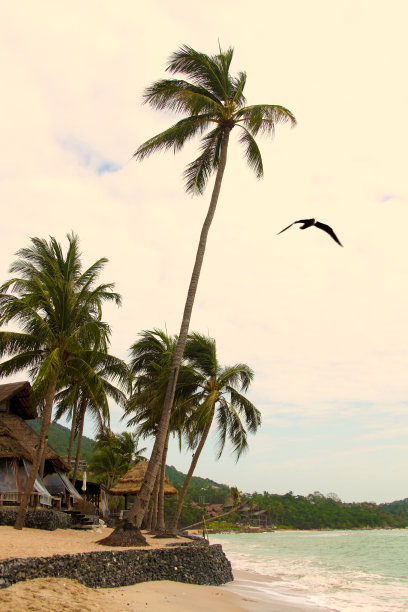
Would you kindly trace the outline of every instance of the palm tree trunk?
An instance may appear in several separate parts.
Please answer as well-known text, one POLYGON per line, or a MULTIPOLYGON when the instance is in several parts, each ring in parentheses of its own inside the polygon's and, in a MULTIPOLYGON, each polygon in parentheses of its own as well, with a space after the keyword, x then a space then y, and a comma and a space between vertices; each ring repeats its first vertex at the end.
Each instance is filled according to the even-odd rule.
POLYGON ((174 355, 161 418, 155 443, 141 489, 135 501, 128 514, 128 519, 134 523, 136 527, 140 528, 159 467, 167 434, 172 406, 173 405, 178 375, 186 342, 196 293, 204 256, 208 234, 215 213, 227 160, 227 153, 230 129, 227 129, 224 134, 218 169, 208 211, 201 231, 200 238, 186 301, 179 335, 174 355))
POLYGON ((82 440, 84 424, 85 414, 86 410, 86 406, 80 406, 80 418, 81 418, 78 436, 77 448, 75 465, 73 474, 71 482, 75 487, 75 482, 77 475, 80 455, 82 440))
POLYGON ((159 479, 157 476, 153 491, 151 502, 151 506, 149 516, 148 524, 148 528, 150 531, 154 531, 157 523, 157 505, 159 486, 160 484, 159 479))
POLYGON ((77 411, 78 395, 76 395, 74 404, 73 409, 71 427, 70 437, 69 444, 67 460, 68 465, 71 466, 72 454, 75 437, 76 424, 77 418, 77 411))
POLYGON ((37 450, 28 479, 26 487, 19 509, 14 527, 16 529, 21 530, 23 527, 30 497, 36 477, 37 477, 41 459, 43 455, 51 421, 53 402, 56 390, 57 376, 55 375, 48 386, 45 398, 45 405, 42 417, 42 422, 39 440, 39 444, 37 450))
POLYGON ((146 519, 145 526, 146 530, 149 531, 151 530, 152 523, 153 509, 153 498, 154 492, 153 494, 150 501, 150 506, 148 510, 147 521, 146 519))
POLYGON ((170 528, 170 532, 175 534, 177 531, 178 524, 184 501, 187 489, 190 481, 193 474, 200 455, 205 443, 209 433, 212 423, 214 415, 214 407, 207 423, 200 441, 193 456, 193 458, 188 472, 185 478, 181 492, 180 491, 177 507, 174 515, 172 521, 170 528))
POLYGON ((158 500, 158 506, 157 519, 156 530, 160 532, 165 532, 164 509, 164 495, 165 473, 167 455, 168 449, 168 445, 170 430, 168 430, 161 464, 160 477, 159 491, 158 500))
POLYGON ((41 479, 44 477, 45 464, 47 447, 48 443, 48 433, 45 439, 44 448, 40 463, 39 471, 39 475, 41 479))

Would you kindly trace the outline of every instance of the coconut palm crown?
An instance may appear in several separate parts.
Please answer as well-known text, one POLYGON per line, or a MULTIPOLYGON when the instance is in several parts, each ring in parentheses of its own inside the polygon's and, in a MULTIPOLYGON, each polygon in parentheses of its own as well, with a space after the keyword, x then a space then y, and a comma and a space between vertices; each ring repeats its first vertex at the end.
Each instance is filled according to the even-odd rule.
POLYGON ((224 136, 236 126, 240 131, 239 141, 244 146, 246 159, 250 167, 255 171, 257 178, 261 178, 264 172, 261 154, 255 138, 260 133, 273 135, 276 124, 289 122, 294 126, 296 121, 292 113, 281 105, 261 104, 247 106, 244 92, 247 76, 245 72, 239 72, 235 78, 229 72, 233 54, 232 48, 211 56, 197 51, 186 45, 184 45, 169 58, 167 71, 173 74, 179 73, 188 77, 189 81, 178 79, 160 79, 145 90, 144 101, 156 109, 167 109, 179 113, 185 113, 185 117, 163 132, 148 140, 138 148, 134 155, 141 160, 156 151, 171 149, 175 152, 181 149, 188 140, 197 135, 201 136, 201 152, 198 158, 188 165, 185 171, 186 191, 193 194, 202 194, 207 182, 213 171, 218 168, 224 136))

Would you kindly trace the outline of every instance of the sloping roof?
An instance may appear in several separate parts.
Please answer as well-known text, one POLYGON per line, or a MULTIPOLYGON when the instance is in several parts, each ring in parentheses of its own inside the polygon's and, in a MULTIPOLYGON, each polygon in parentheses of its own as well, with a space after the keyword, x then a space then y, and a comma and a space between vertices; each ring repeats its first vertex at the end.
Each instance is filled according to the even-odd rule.
MULTIPOLYGON (((7 454, 13 448, 16 452, 15 457, 23 457, 33 463, 34 454, 39 443, 39 436, 24 420, 15 414, 9 413, 0 413, 0 428, 3 432, 3 439, 4 443, 0 448, 0 456, 5 457, 12 456, 7 454), (8 436, 7 432, 11 432, 11 436, 8 444, 4 439, 8 436), (4 454, 2 454, 2 447, 4 454)), ((65 472, 69 472, 70 468, 56 452, 51 446, 47 445, 45 458, 53 464, 58 469, 65 472)))
POLYGON ((20 444, 17 437, 13 434, 11 430, 4 426, 0 424, 0 459, 19 458, 23 458, 31 462, 31 457, 24 447, 20 444))
POLYGON ((37 418, 37 413, 36 408, 31 405, 31 384, 27 381, 20 382, 10 383, 0 385, 0 404, 10 400, 10 411, 24 419, 30 419, 37 418))
MULTIPOLYGON (((144 479, 148 465, 148 461, 141 461, 133 467, 122 477, 118 481, 108 492, 113 495, 134 495, 139 492, 144 479)), ((167 477, 166 476, 164 487, 164 495, 177 495, 178 493, 177 489, 171 485, 167 477)))

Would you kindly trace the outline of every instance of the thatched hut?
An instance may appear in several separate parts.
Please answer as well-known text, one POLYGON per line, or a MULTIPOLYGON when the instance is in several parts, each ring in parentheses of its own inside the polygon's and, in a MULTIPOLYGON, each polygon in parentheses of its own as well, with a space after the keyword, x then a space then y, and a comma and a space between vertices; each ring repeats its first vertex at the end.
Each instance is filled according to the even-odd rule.
MULTIPOLYGON (((148 461, 140 461, 125 474, 125 475, 118 479, 117 483, 107 492, 112 495, 121 495, 125 496, 125 510, 127 507, 127 497, 135 495, 140 491, 148 466, 148 461)), ((164 495, 169 496, 178 494, 177 490, 169 481, 166 476, 164 487, 164 495)))
MULTIPOLYGON (((37 412, 31 401, 31 387, 29 382, 24 382, 11 383, 0 385, 0 504, 18 504, 21 499, 39 442, 39 436, 25 421, 37 417, 37 412)), ((68 493, 69 485, 66 475, 71 469, 57 453, 47 444, 45 452, 45 474, 56 474, 64 484, 64 494, 68 493)), ((30 501, 30 505, 39 505, 52 506, 54 494, 41 479, 37 476, 30 501)), ((69 491, 69 495, 80 498, 79 494, 69 491)))

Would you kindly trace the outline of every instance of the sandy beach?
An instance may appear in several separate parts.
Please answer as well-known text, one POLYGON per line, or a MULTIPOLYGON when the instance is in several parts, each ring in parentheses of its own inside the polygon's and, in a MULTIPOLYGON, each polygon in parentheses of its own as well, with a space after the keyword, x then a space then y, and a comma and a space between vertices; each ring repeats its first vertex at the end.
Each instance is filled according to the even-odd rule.
MULTIPOLYGON (((124 611, 151 610, 155 612, 192 612, 206 612, 210 609, 214 612, 236 612, 252 610, 262 611, 289 612, 300 610, 312 612, 311 608, 298 607, 279 601, 264 601, 240 591, 239 587, 240 583, 244 584, 246 576, 241 573, 238 578, 236 593, 229 585, 218 587, 192 585, 168 581, 147 582, 113 589, 94 589, 86 587, 73 580, 62 578, 44 578, 20 582, 8 588, 0 590, 0 609, 5 612, 24 610, 35 612, 45 611, 52 612, 61 610, 69 612, 124 611)), ((109 534, 111 529, 100 529, 93 531, 57 530, 52 532, 25 528, 20 532, 8 526, 0 526, 0 559, 30 557, 45 557, 56 554, 69 554, 105 550, 109 549, 98 544, 97 540, 109 534)), ((157 548, 172 542, 182 543, 185 539, 170 540, 155 539, 146 535, 151 548, 157 548)), ((122 550, 116 546, 113 550, 122 550)))

